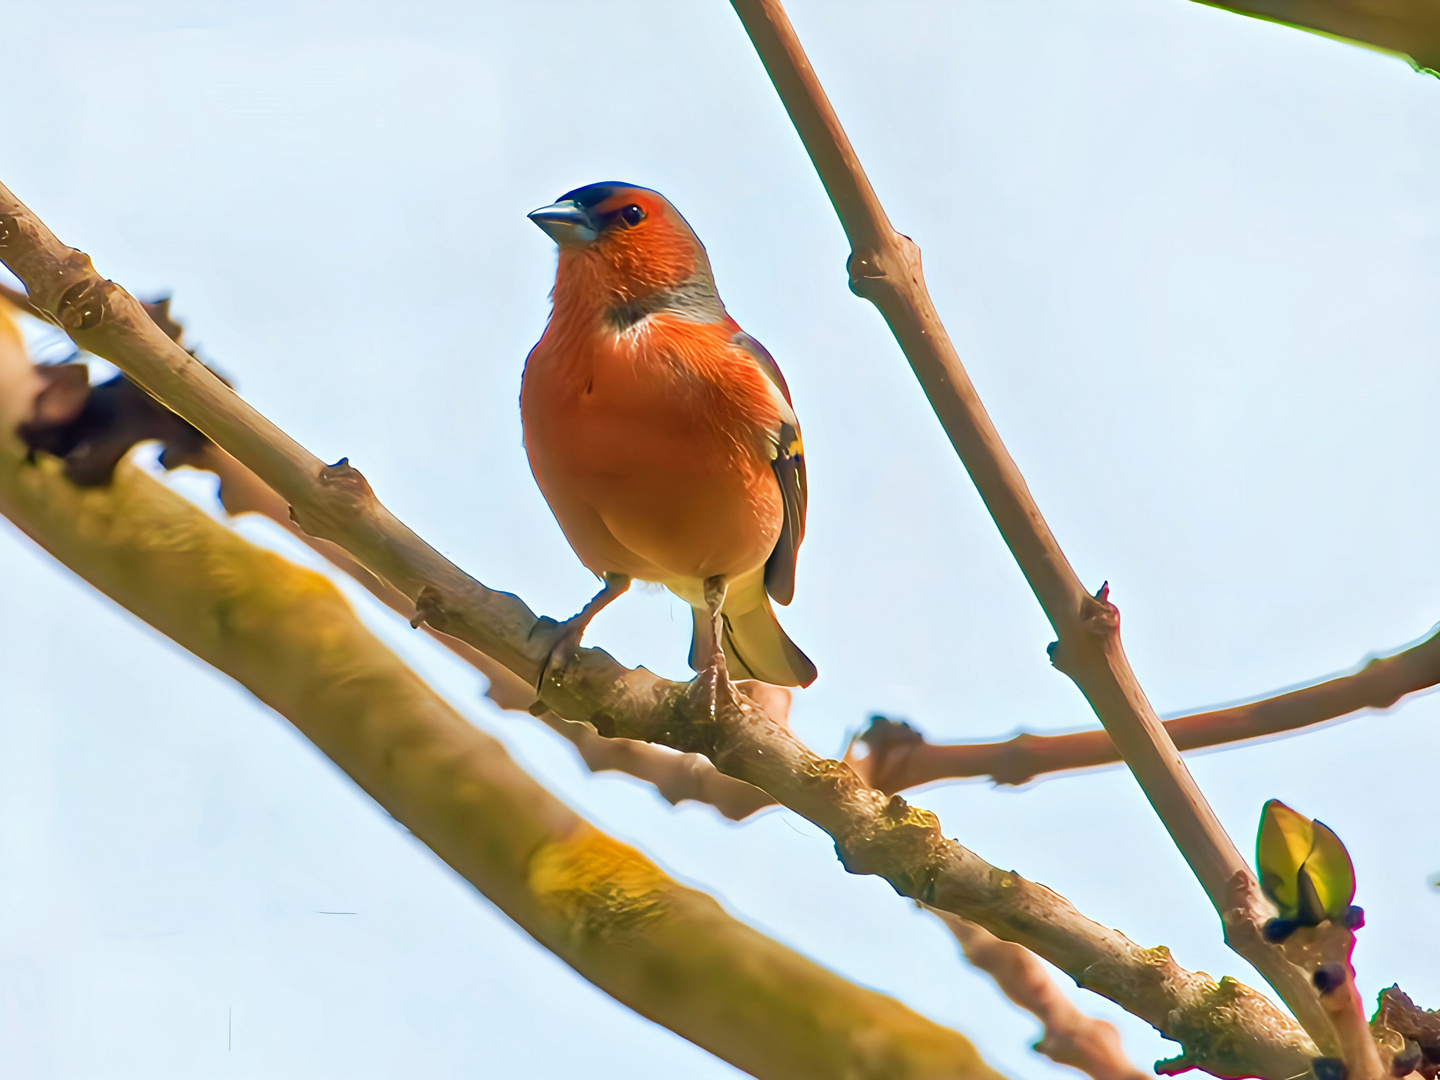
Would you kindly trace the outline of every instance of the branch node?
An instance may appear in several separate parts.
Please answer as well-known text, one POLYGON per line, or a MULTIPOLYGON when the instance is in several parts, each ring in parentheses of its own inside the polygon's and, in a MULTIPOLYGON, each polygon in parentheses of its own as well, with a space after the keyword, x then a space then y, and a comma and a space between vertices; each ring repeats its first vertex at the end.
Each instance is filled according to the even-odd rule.
POLYGON ((417 629, 423 624, 428 624, 437 629, 444 620, 444 604, 442 594, 432 585, 424 585, 415 600, 415 611, 410 621, 411 627, 417 629))
MULTIPOLYGON (((71 285, 60 297, 55 306, 55 314, 62 328, 71 333, 92 330, 99 326, 109 314, 105 293, 112 284, 109 280, 97 279, 92 273, 71 285)), ((89 258, 83 257, 88 271, 89 258)))
POLYGON ((939 870, 935 860, 936 842, 943 843, 938 818, 931 812, 909 805, 900 795, 892 795, 866 823, 838 837, 836 843, 837 855, 848 873, 883 877, 899 894, 929 903, 934 900, 939 870))
POLYGON ((318 484, 310 490, 317 496, 303 504, 292 504, 290 514, 293 521, 309 535, 332 539, 344 534, 375 500, 373 490, 361 472, 350 465, 348 457, 344 457, 332 465, 323 465, 317 473, 318 484))
POLYGON ((333 490, 342 491, 348 489, 357 500, 362 498, 367 499, 373 498, 373 491, 361 473, 350 464, 348 457, 342 457, 335 464, 323 466, 318 476, 323 485, 333 485, 333 490))
POLYGON ((1312 975, 1312 981, 1319 992, 1323 995, 1330 993, 1344 985, 1347 975, 1346 966, 1338 962, 1331 961, 1322 964, 1316 968, 1312 975))
POLYGON ((888 275, 881 256, 877 250, 856 250, 847 258, 846 267, 851 291, 858 296, 869 299, 871 291, 876 283, 883 281, 888 275))
POLYGON ((1093 597, 1087 597, 1082 601, 1079 615, 1081 628, 1090 634, 1100 637, 1105 637, 1119 632, 1120 618, 1118 608, 1109 601, 1109 585, 1107 580, 1093 597))

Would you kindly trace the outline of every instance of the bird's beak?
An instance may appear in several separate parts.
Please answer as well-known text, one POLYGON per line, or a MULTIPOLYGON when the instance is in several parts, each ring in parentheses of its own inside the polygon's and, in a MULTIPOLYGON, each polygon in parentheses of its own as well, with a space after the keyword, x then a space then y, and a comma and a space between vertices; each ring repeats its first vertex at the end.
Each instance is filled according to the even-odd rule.
POLYGON ((593 242, 599 236, 596 224, 589 212, 572 200, 564 200, 554 204, 540 208, 528 214, 529 218, 561 246, 583 244, 593 242))

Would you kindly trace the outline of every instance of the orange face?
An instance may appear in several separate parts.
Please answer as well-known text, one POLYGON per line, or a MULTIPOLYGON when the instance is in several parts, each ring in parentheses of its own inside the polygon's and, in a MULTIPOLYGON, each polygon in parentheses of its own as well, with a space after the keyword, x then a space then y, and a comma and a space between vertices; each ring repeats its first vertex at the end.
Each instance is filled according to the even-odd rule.
POLYGON ((703 258, 698 240, 666 200, 652 192, 628 188, 597 204, 593 212, 602 225, 597 238, 588 250, 600 265, 606 284, 629 299, 672 288, 690 278, 696 270, 697 254, 703 258))
POLYGON ((682 289, 694 283, 714 292, 705 250, 689 226, 665 198, 652 190, 625 184, 599 183, 569 192, 552 205, 529 215, 561 246, 555 296, 557 310, 572 305, 579 309, 611 308, 682 289))

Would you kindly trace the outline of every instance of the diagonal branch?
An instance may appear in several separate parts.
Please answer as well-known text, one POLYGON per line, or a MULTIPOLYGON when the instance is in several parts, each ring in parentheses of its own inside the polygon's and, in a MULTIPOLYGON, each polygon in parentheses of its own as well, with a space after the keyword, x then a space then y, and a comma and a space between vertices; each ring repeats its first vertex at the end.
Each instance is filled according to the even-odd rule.
POLYGON ((1043 1024, 1043 1036, 1033 1049, 1059 1063, 1078 1069, 1095 1080, 1141 1080, 1148 1075, 1126 1058, 1118 1031, 1111 1023, 1084 1015, 1059 988, 1035 954, 1011 942, 1001 940, 979 926, 947 913, 936 912, 958 941, 968 962, 990 975, 1013 1003, 1033 1014, 1043 1024))
MULTIPOLYGON (((941 833, 934 816, 865 786, 844 763, 821 759, 753 703, 717 716, 691 695, 691 685, 665 681, 644 670, 627 670, 601 650, 583 648, 571 664, 550 667, 540 697, 562 719, 590 723, 602 734, 642 739, 707 756, 722 772, 754 785, 830 833, 847 870, 884 876, 899 892, 963 917, 1038 953, 1084 986, 1112 999, 1182 1045, 1185 1054, 1166 1069, 1202 1068, 1224 1077, 1254 1076, 1284 1080, 1304 1072, 1315 1050, 1309 1038, 1263 996, 1233 980, 1215 981, 1179 967, 1164 948, 1146 949, 1083 915, 1060 896, 1015 874, 999 870, 941 833)), ((333 541, 417 604, 426 622, 486 653, 533 686, 554 639, 554 621, 537 619, 519 598, 488 589, 449 562, 388 512, 349 463, 327 467, 238 396, 156 327, 128 292, 96 274, 87 255, 64 246, 9 190, 0 185, 0 259, 25 283, 33 304, 54 316, 80 348, 108 359, 253 471, 290 504, 294 517, 307 532, 333 541)))
MULTIPOLYGON (((1096 1080, 1131 1080, 1142 1075, 1125 1057, 1114 1025, 1086 1017, 1060 990, 1043 963, 1025 947, 1002 941, 983 929, 956 916, 936 912, 960 941, 967 962, 992 977, 1011 1001, 1033 1013, 1044 1024, 1045 1036, 1035 1049, 1057 1061, 1084 1070, 1096 1080)), ((182 454, 158 414, 176 419, 124 376, 112 394, 139 397, 125 409, 109 409, 86 434, 91 441, 114 443, 112 454, 118 463, 137 442, 154 437, 166 446, 160 460, 167 466, 185 464, 216 474, 221 502, 229 514, 256 513, 272 520, 349 575, 395 612, 406 615, 411 606, 403 595, 365 569, 335 544, 306 535, 289 517, 287 504, 242 464, 207 440, 182 454), (113 419, 122 411, 141 420, 118 431, 113 419)), ((600 736, 591 725, 566 721, 547 711, 539 719, 573 743, 591 771, 620 770, 652 784, 672 805, 686 799, 703 801, 738 821, 775 802, 761 790, 718 772, 708 759, 655 744, 600 736)), ((502 707, 528 712, 535 702, 535 691, 481 652, 426 625, 422 629, 488 677, 487 696, 502 707)), ((19 429, 32 453, 35 447, 31 437, 70 423, 86 410, 83 398, 62 413, 42 408, 43 390, 19 429)), ((790 693, 785 689, 751 681, 740 686, 782 724, 788 717, 790 693)), ((70 454, 87 457, 86 442, 81 441, 63 457, 67 477, 76 483, 70 454)), ((177 343, 183 340, 178 323, 166 330, 177 343)), ((113 467, 102 479, 107 487, 113 477, 113 467)))
MULTIPOLYGON (((1104 729, 1045 736, 1023 733, 1003 741, 961 744, 932 744, 910 725, 876 715, 867 730, 856 738, 868 747, 867 757, 851 761, 868 783, 882 791, 893 792, 944 779, 990 776, 997 784, 1020 785, 1047 773, 1111 764, 1121 759, 1104 729)), ((1439 630, 1419 643, 1391 656, 1372 659, 1356 672, 1247 704, 1193 714, 1163 722, 1178 750, 1187 751, 1263 737, 1322 723, 1365 709, 1388 709, 1405 696, 1440 684, 1440 634, 1439 630)))
POLYGON ((918 246, 893 228, 778 0, 731 0, 807 150, 852 246, 849 266, 851 289, 877 306, 902 348, 956 451, 1059 638, 1051 648, 1051 661, 1081 689, 1222 919, 1227 942, 1267 978, 1325 1054, 1335 1057, 1336 1033, 1306 975, 1263 938, 1262 926, 1273 914, 1251 870, 1200 791, 1134 675, 1121 644, 1118 609, 1108 601, 1108 585, 1091 596, 1075 574, 983 406, 925 287, 918 246))
POLYGON ((49 325, 55 325, 53 316, 31 303, 27 294, 0 282, 0 298, 24 313, 45 322, 49 325))
MULTIPOLYGON (((62 405, 54 394, 37 396, 35 409, 20 427, 28 448, 63 455, 70 480, 87 485, 108 484, 116 465, 137 442, 154 439, 165 445, 160 461, 168 469, 186 465, 211 471, 220 479, 220 499, 229 514, 256 513, 271 519, 344 571, 390 608, 408 619, 415 610, 410 599, 363 566, 338 545, 306 533, 292 520, 288 504, 244 465, 158 403, 123 374, 96 388, 73 379, 50 389, 66 394, 62 405), (107 394, 104 404, 91 408, 86 399, 107 394)), ((718 772, 708 760, 652 744, 602 737, 588 724, 570 722, 544 711, 538 718, 573 743, 591 771, 620 770, 652 784, 673 804, 688 799, 704 801, 732 819, 739 820, 774 802, 761 791, 718 772)), ((464 642, 425 626, 424 630, 488 678, 488 696, 502 707, 528 712, 538 699, 534 689, 499 663, 464 642)), ((170 316, 167 300, 140 303, 152 320, 175 341, 183 344, 183 327, 170 316)), ((26 294, 0 283, 0 300, 52 326, 53 318, 30 302, 26 294)), ((65 365, 44 369, 58 380, 65 365)))
POLYGON ((1440 7, 1431 0, 1242 0, 1197 0, 1206 5, 1404 55, 1417 69, 1440 71, 1440 7))
MULTIPOLYGON (((856 986, 730 917, 712 898, 675 882, 643 855, 594 828, 523 772, 496 741, 453 710, 368 631, 329 581, 250 543, 133 467, 122 466, 112 487, 81 490, 66 480, 53 460, 26 467, 25 454, 6 430, 0 433, 0 512, 64 565, 179 644, 234 679, 290 721, 368 793, 523 929, 594 985, 648 1018, 757 1077, 860 1075, 867 1078, 998 1080, 967 1039, 882 994, 856 986)), ((38 385, 0 321, 0 425, 13 428, 15 402, 38 385)))
MULTIPOLYGON (((655 744, 603 737, 589 724, 566 720, 547 710, 537 711, 538 719, 572 743, 591 772, 620 771, 652 784, 672 805, 690 799, 707 803, 732 820, 741 820, 774 803, 764 792, 719 772, 709 760, 694 754, 686 755, 655 744)), ((291 519, 287 503, 236 459, 210 443, 187 464, 213 472, 219 477, 221 502, 229 514, 256 513, 271 519, 352 577, 388 607, 409 619, 415 608, 406 596, 364 567, 339 545, 307 534, 291 519)), ((499 707, 530 713, 537 700, 536 691, 507 668, 465 642, 425 624, 420 628, 485 676, 489 684, 488 695, 499 707)), ((779 691, 766 709, 783 723, 789 703, 787 692, 755 683, 752 692, 779 691)))

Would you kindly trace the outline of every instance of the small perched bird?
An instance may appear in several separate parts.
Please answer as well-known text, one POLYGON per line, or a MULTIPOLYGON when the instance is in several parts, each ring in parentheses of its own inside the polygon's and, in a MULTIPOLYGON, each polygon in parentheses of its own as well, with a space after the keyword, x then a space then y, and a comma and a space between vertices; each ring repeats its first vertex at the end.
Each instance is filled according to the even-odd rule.
POLYGON ((578 188, 528 216, 560 246, 551 318, 525 364, 521 394, 524 443, 535 479, 580 561, 605 582, 601 591, 567 624, 559 647, 573 651, 590 620, 636 579, 664 584, 694 609, 691 667, 784 686, 810 685, 817 669, 778 625, 770 601, 788 604, 793 596, 797 552, 805 531, 806 483, 800 430, 784 379, 770 354, 728 315, 718 295, 706 251, 691 228, 664 196, 629 184, 606 182, 578 188))

